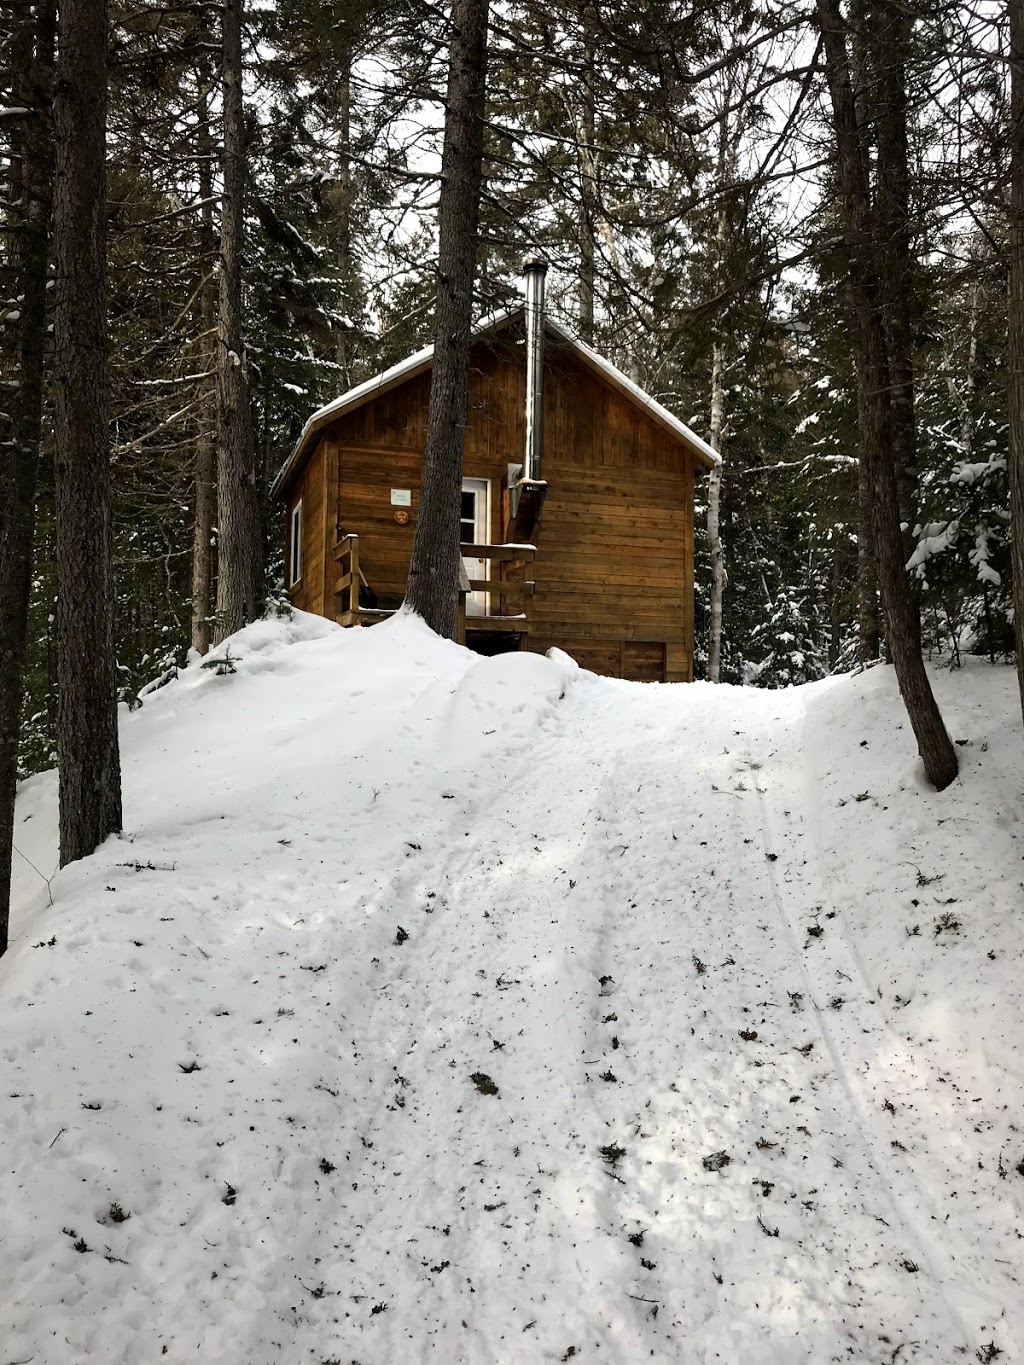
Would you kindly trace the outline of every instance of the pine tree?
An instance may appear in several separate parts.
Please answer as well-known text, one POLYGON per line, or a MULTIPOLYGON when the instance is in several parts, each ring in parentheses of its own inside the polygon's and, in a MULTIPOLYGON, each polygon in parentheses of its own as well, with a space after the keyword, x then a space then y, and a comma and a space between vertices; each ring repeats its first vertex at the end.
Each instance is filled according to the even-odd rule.
POLYGON ((1017 669, 1022 709, 1024 715, 1024 3, 1020 0, 1008 0, 1011 50, 1011 157, 1009 339, 1008 353, 1009 443, 1009 477, 1013 578, 1014 622, 1017 669))
POLYGON ((878 245, 852 87, 844 27, 837 0, 817 0, 817 20, 825 52, 837 150, 838 174, 851 266, 851 286, 856 306, 858 371, 861 388, 861 456, 871 481, 874 545, 889 650, 928 778, 940 791, 957 777, 957 757, 934 699, 921 654, 919 623, 905 576, 889 394, 889 381, 881 295, 884 273, 880 266, 878 245))
POLYGON ((758 686, 771 688, 793 686, 820 679, 826 671, 818 649, 816 624, 809 618, 805 599, 798 590, 782 585, 762 622, 751 634, 752 655, 762 655, 749 671, 748 680, 758 686))
POLYGON ((487 59, 488 0, 455 0, 452 13, 441 196, 438 209, 439 249, 434 352, 420 498, 405 604, 441 635, 454 639, 458 627, 459 549, 459 520, 464 425, 466 420, 474 277, 482 175, 484 114, 487 59))
POLYGON ((53 206, 53 236, 56 284, 54 306, 54 385, 55 393, 57 620, 58 628, 60 853, 61 865, 90 854, 107 836, 121 828, 121 790, 114 627, 113 550, 109 432, 107 424, 106 211, 107 0, 65 0, 61 7, 53 120, 56 155, 53 206))
POLYGON ((28 615, 43 404, 48 238, 51 205, 52 147, 50 120, 56 14, 52 0, 41 0, 13 17, 13 30, 6 35, 12 57, 8 108, 19 111, 3 121, 10 129, 5 190, 8 244, 3 282, 8 302, 3 311, 0 362, 6 411, 0 414, 0 956, 7 950, 15 806, 28 625, 28 615))
POLYGON ((265 595, 263 573, 263 541, 250 402, 248 357, 243 333, 242 282, 247 151, 244 121, 242 42, 244 0, 225 0, 222 14, 223 176, 220 234, 219 291, 217 350, 217 476, 218 508, 217 641, 236 631, 262 614, 265 595))

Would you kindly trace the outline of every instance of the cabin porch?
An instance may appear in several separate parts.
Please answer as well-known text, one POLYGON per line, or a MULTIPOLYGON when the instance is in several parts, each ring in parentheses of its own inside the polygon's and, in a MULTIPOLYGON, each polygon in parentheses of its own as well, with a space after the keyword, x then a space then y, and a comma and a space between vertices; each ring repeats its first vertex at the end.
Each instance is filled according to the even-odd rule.
MULTIPOLYGON (((488 654, 528 648, 530 625, 530 604, 536 584, 526 575, 536 556, 536 547, 529 544, 463 544, 460 580, 459 642, 488 654), (466 560, 480 568, 473 577, 466 571, 466 560)), ((340 535, 332 550, 337 567, 334 589, 334 618, 341 626, 372 625, 392 615, 401 605, 401 595, 378 597, 360 567, 360 537, 356 534, 340 535)))

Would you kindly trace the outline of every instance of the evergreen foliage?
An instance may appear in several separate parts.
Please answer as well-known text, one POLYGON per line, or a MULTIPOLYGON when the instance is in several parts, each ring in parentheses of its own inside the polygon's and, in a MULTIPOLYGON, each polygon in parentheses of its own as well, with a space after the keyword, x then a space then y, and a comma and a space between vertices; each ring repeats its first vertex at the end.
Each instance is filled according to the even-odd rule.
MULTIPOLYGON (((713 13, 671 0, 517 0, 493 13, 477 312, 515 303, 522 254, 540 248, 552 262, 548 292, 553 312, 699 432, 708 433, 712 345, 724 343, 726 387, 721 527, 730 582, 724 600, 722 681, 779 687, 855 666, 858 652, 858 430, 849 291, 832 203, 834 173, 813 38, 798 16, 733 0, 713 13), (737 143, 722 161, 723 118, 737 143)), ((248 176, 243 302, 270 589, 281 576, 279 514, 265 494, 313 408, 431 340, 436 279, 436 209, 446 46, 437 13, 408 4, 275 0, 251 12, 244 46, 248 176)), ((112 3, 108 154, 110 378, 118 667, 125 702, 189 649, 197 447, 213 431, 213 348, 203 301, 215 284, 221 121, 216 23, 202 8, 125 5, 112 3)), ((1002 77, 969 14, 910 8, 914 364, 917 378, 918 510, 906 540, 927 650, 955 662, 966 652, 1004 660, 1013 650, 1007 471, 1005 246, 1006 96, 1002 77), (952 86, 933 77, 955 55, 959 74, 952 86)), ((52 426, 48 409, 43 435, 21 755, 23 773, 54 762, 55 689, 52 426)), ((706 662, 708 568, 700 482, 697 491, 697 669, 706 662)), ((4 275, 4 308, 10 313, 18 290, 4 275)), ((862 10, 853 7, 851 39, 856 51, 862 10)), ((0 120, 0 154, 13 146, 0 120)), ((867 99, 870 71, 856 73, 867 99)))

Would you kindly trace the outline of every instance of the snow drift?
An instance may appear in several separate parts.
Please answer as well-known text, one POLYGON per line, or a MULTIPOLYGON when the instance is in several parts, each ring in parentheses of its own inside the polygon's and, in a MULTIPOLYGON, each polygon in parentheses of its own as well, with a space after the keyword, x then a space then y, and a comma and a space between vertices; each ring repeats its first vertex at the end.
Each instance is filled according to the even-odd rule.
POLYGON ((336 1362, 720 1361, 738 1365, 1024 1358, 1024 1172, 1020 731, 1011 672, 983 667, 934 678, 962 762, 961 780, 940 796, 926 789, 888 669, 782 692, 598 680, 563 656, 478 659, 407 617, 361 632, 302 615, 249 627, 216 652, 224 671, 195 664, 123 721, 126 832, 56 876, 54 776, 27 781, 19 798, 15 942, 0 966, 2 1360, 43 1362, 336 1362))

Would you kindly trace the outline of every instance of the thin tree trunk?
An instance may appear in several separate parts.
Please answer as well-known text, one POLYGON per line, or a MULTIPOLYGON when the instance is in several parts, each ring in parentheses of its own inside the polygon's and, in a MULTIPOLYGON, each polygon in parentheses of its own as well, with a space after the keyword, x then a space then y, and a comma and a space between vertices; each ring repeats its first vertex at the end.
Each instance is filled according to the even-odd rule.
POLYGON ((596 282, 596 260, 595 235, 597 218, 596 139, 596 117, 594 83, 594 45, 591 33, 593 17, 589 8, 585 6, 582 17, 585 35, 584 60, 586 75, 582 88, 581 144, 579 148, 580 176, 579 238, 580 260, 578 291, 579 335, 586 344, 593 344, 596 282))
POLYGON ((578 292, 579 338, 589 345, 593 344, 594 336, 595 289, 596 283, 596 254, 592 221, 587 207, 581 203, 579 233, 580 257, 578 292))
MULTIPOLYGON (((857 508, 858 547, 857 570, 858 604, 858 658, 861 663, 869 663, 879 659, 881 650, 881 625, 879 607, 878 581, 873 522, 873 501, 871 480, 867 462, 862 457, 858 463, 857 508)), ((863 375, 858 364, 858 422, 862 432, 867 424, 863 375)))
MULTIPOLYGON (((212 641, 213 536, 216 516, 216 446, 213 433, 216 417, 216 387, 206 380, 211 401, 200 408, 194 477, 194 512, 192 578, 192 646, 201 655, 208 654, 212 641)), ((198 146, 200 153, 199 169, 200 195, 203 202, 200 235, 201 271, 204 277, 199 296, 199 321, 201 336, 197 359, 204 370, 214 367, 216 351, 213 341, 216 324, 216 311, 212 279, 206 278, 214 254, 213 191, 209 155, 212 145, 209 128, 207 103, 204 95, 201 104, 198 146)))
MULTIPOLYGON (((968 311, 968 345, 962 387, 957 382, 951 373, 946 381, 949 396, 959 412, 959 438, 962 461, 970 461, 973 445, 973 415, 977 360, 978 338, 978 285, 971 287, 968 311)), ((950 364, 954 363, 951 355, 950 364)))
MULTIPOLYGON (((709 481, 707 527, 708 542, 712 572, 710 603, 708 680, 714 684, 720 681, 723 599, 728 580, 720 531, 720 507, 723 467, 721 462, 711 470, 709 481)), ((712 448, 721 455, 724 418, 724 348, 722 342, 716 339, 713 350, 711 393, 710 430, 709 437, 712 448)))
MULTIPOLYGON (((707 531, 712 573, 710 601, 708 678, 713 684, 720 681, 723 599, 728 580, 720 531, 720 505, 723 471, 721 458, 724 421, 725 387, 725 355, 720 331, 713 342, 709 441, 721 460, 710 473, 707 531)), ((717 162, 717 186, 723 197, 718 213, 716 229, 716 271, 718 289, 724 289, 728 241, 727 203, 724 194, 735 152, 734 140, 739 141, 739 120, 734 130, 730 130, 729 111, 732 100, 733 82, 730 76, 722 89, 717 162)), ((719 328, 724 324, 724 318, 719 318, 719 328)))
POLYGON ((62 0, 53 120, 56 157, 53 211, 55 275, 53 376, 54 380, 58 666, 58 720, 60 859, 62 865, 91 853, 107 836, 121 828, 121 793, 115 652, 110 450, 107 415, 106 224, 105 164, 108 18, 106 0, 62 0))
POLYGON ((877 185, 876 207, 878 239, 882 255, 884 287, 882 294, 889 371, 892 436, 901 518, 904 524, 904 550, 907 561, 913 552, 918 496, 917 451, 915 407, 914 332, 912 291, 916 264, 910 246, 910 204, 906 72, 910 49, 910 19, 902 0, 875 0, 868 41, 874 75, 877 185))
POLYGON ((1008 0, 1011 53, 1011 185, 1008 350, 1009 481, 1011 524, 1011 557, 1017 673, 1024 717, 1024 0, 1008 0))
POLYGON ((207 654, 211 648, 214 620, 212 613, 213 561, 214 556, 213 541, 217 502, 216 481, 217 462, 216 447, 210 425, 213 413, 203 409, 199 416, 204 425, 197 438, 194 480, 195 489, 194 508, 192 582, 192 612, 191 625, 192 647, 201 655, 207 654))
MULTIPOLYGON (((858 658, 862 665, 876 661, 881 657, 882 631, 873 525, 873 501, 868 466, 863 458, 858 461, 857 500, 856 504, 857 550, 858 658)), ((849 0, 851 40, 851 60, 854 71, 859 74, 854 92, 856 122, 858 129, 869 127, 874 116, 874 87, 868 72, 870 56, 866 40, 868 25, 863 0, 849 0)), ((856 371, 859 430, 864 431, 868 420, 864 412, 865 396, 863 367, 857 362, 856 371)), ((854 298, 851 291, 851 328, 856 315, 854 298)))
POLYGON ((439 252, 434 354, 420 500, 405 603, 439 634, 454 639, 458 627, 459 528, 464 432, 467 410, 472 300, 482 175, 487 46, 488 0, 454 0, 451 16, 451 38, 439 215, 439 252))
MULTIPOLYGON (((355 302, 355 266, 352 249, 352 207, 353 189, 351 156, 352 52, 346 48, 339 77, 338 135, 339 153, 339 168, 337 197, 337 251, 344 291, 344 305, 347 313, 353 313, 355 302)), ((341 372, 342 390, 349 388, 352 382, 352 357, 349 342, 349 328, 339 328, 336 350, 336 359, 341 372)))
POLYGON ((978 285, 972 287, 969 314, 969 342, 966 373, 964 377, 960 431, 963 460, 970 461, 973 445, 973 428, 974 396, 976 385, 977 353, 978 347, 978 285))
POLYGON ((839 659, 843 616, 842 609, 843 590, 842 559, 842 546, 839 537, 834 537, 832 544, 832 551, 829 569, 829 597, 830 619, 829 647, 828 656, 830 673, 834 671, 839 659))
POLYGON ((243 0, 225 0, 223 11, 223 169, 217 357, 217 409, 218 561, 216 638, 218 642, 261 615, 264 601, 263 544, 246 353, 242 333, 242 263, 246 158, 242 79, 243 0))
POLYGON ((841 210, 845 223, 856 312, 857 357, 863 386, 860 404, 862 456, 871 489, 876 558, 888 648, 928 778, 940 791, 957 776, 957 757, 934 699, 921 654, 920 625, 906 577, 895 466, 881 294, 882 278, 864 154, 857 125, 843 22, 837 0, 816 0, 816 13, 827 62, 827 76, 833 111, 841 210))
POLYGON ((580 257, 578 289, 579 338, 589 345, 593 344, 594 328, 596 273, 596 253, 592 220, 587 204, 581 203, 580 210, 579 237, 580 257))
POLYGON ((32 111, 29 116, 14 120, 11 131, 10 236, 5 248, 15 294, 21 299, 17 317, 6 320, 11 342, 0 353, 0 375, 3 379, 9 420, 0 422, 0 956, 8 945, 11 878, 20 730, 43 397, 52 144, 50 123, 56 14, 53 0, 41 0, 21 20, 10 47, 13 105, 32 111))

